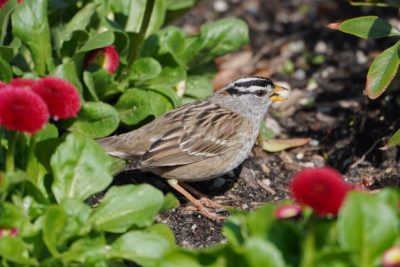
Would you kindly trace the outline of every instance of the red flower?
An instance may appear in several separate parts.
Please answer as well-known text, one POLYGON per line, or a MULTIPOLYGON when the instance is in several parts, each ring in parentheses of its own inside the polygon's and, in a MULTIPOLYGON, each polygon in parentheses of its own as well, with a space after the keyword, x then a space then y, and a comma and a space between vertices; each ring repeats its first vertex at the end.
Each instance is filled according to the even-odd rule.
POLYGON ((80 98, 78 93, 76 89, 72 84, 67 81, 60 78, 52 77, 44 77, 34 84, 32 88, 34 92, 41 96, 46 103, 51 116, 55 119, 65 119, 75 117, 79 111, 80 107, 80 98))
POLYGON ((88 66, 92 64, 96 64, 101 66, 102 68, 111 73, 114 73, 118 67, 119 63, 119 55, 114 46, 108 46, 103 48, 102 48, 91 51, 88 55, 86 59, 86 66, 88 66))
POLYGON ((385 251, 382 257, 382 266, 387 267, 400 267, 400 248, 399 246, 395 246, 385 251))
MULTIPOLYGON (((9 0, 0 0, 0 8, 2 8, 8 1, 9 0)), ((24 0, 17 0, 17 3, 23 3, 24 0)))
POLYGON ((29 90, 24 90, 23 88, 9 85, 4 87, 0 91, 0 125, 1 125, 10 130, 21 132, 34 133, 40 130, 46 123, 49 117, 49 113, 46 105, 40 96, 29 90))
POLYGON ((37 83, 38 80, 30 79, 19 78, 15 78, 10 82, 10 86, 11 85, 19 87, 23 87, 26 88, 31 89, 35 83, 37 83))
MULTIPOLYGON (((7 86, 7 84, 2 81, 0 81, 0 88, 7 86)), ((0 0, 0 1, 1 1, 2 0, 0 0)))
POLYGON ((19 232, 17 228, 6 229, 0 228, 0 237, 10 236, 12 237, 17 236, 19 232))
POLYGON ((329 214, 336 215, 338 212, 347 193, 352 188, 343 179, 339 173, 334 169, 325 167, 325 168, 306 169, 294 176, 290 184, 290 189, 294 198, 297 202, 311 207, 318 215, 323 216, 329 214))
POLYGON ((274 217, 278 219, 285 219, 296 218, 300 217, 302 212, 301 207, 295 204, 287 204, 277 208, 274 212, 274 217))

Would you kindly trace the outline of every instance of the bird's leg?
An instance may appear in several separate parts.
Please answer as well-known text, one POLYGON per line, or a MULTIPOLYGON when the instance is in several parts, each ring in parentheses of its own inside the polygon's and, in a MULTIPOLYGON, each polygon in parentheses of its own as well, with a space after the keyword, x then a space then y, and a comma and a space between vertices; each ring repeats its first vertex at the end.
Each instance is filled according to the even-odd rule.
MULTIPOLYGON (((202 202, 201 200, 197 199, 183 187, 179 184, 177 180, 173 179, 167 179, 168 182, 170 186, 180 193, 195 205, 195 206, 202 215, 214 221, 221 221, 225 219, 226 218, 215 213, 210 212, 205 206, 202 202)), ((213 202, 210 200, 209 200, 209 201, 213 202)))
POLYGON ((190 193, 198 198, 199 201, 205 206, 210 208, 219 209, 225 210, 225 207, 218 203, 210 199, 204 194, 193 187, 187 183, 183 182, 179 182, 180 185, 190 193))

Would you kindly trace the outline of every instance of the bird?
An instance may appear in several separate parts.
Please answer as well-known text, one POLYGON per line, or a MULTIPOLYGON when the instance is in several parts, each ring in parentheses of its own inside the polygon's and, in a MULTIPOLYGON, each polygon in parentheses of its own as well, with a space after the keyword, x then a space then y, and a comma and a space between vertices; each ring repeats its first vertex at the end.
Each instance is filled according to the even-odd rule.
POLYGON ((195 205, 200 213, 213 220, 221 220, 220 216, 209 211, 205 206, 220 206, 190 187, 186 182, 209 180, 224 175, 240 165, 248 156, 257 138, 260 125, 272 102, 287 100, 289 89, 277 85, 270 78, 252 76, 235 79, 206 99, 193 102, 183 105, 164 114, 138 129, 125 133, 96 140, 109 155, 128 161, 130 169, 137 169, 143 172, 150 172, 167 179, 168 183, 195 205), (201 197, 195 198, 189 191, 201 197))

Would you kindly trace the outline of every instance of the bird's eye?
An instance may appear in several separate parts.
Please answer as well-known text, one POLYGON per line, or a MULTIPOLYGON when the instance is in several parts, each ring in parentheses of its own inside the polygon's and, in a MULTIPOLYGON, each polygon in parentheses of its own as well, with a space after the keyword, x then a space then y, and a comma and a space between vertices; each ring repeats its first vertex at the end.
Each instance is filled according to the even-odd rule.
POLYGON ((256 91, 255 92, 256 96, 261 97, 265 96, 267 92, 263 90, 258 90, 256 91))

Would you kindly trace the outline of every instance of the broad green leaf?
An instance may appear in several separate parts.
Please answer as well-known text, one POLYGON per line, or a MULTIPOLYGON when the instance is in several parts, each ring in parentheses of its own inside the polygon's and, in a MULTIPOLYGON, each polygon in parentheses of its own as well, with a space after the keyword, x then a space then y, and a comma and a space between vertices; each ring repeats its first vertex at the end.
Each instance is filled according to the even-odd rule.
POLYGON ((107 259, 109 253, 110 247, 106 242, 104 235, 99 234, 94 236, 86 236, 83 238, 79 239, 70 246, 64 253, 59 256, 64 262, 72 264, 80 263, 84 266, 97 266, 98 263, 107 259))
POLYGON ((155 78, 156 77, 161 73, 162 67, 160 63, 156 60, 152 58, 148 57, 144 58, 140 58, 138 59, 133 63, 130 75, 130 79, 134 80, 143 81, 155 78))
POLYGON ((97 33, 89 38, 86 42, 79 50, 79 52, 86 52, 97 49, 105 47, 114 43, 114 35, 112 31, 104 31, 106 32, 97 33))
POLYGON ((9 1, 5 1, 3 6, 0 9, 0 44, 4 44, 4 40, 6 36, 8 27, 9 25, 10 19, 12 12, 15 8, 17 5, 17 0, 7 0, 9 1))
POLYGON ((119 124, 119 115, 117 111, 111 106, 105 103, 101 102, 87 102, 83 104, 83 105, 76 119, 73 123, 69 128, 69 130, 74 132, 78 132, 93 138, 98 138, 106 136, 110 134, 116 130, 119 124))
POLYGON ((165 0, 166 4, 168 10, 177 10, 189 8, 195 5, 196 1, 197 0, 165 0))
POLYGON ((17 55, 22 44, 20 39, 18 38, 14 38, 11 43, 7 46, 0 46, 0 58, 1 58, 7 62, 11 62, 13 58, 17 55))
POLYGON ((370 67, 367 76, 366 88, 365 89, 366 93, 370 99, 375 99, 381 95, 386 89, 389 85, 395 76, 399 67, 400 63, 400 40, 396 44, 383 51, 382 53, 375 58, 370 67))
POLYGON ((84 71, 83 73, 83 77, 84 83, 86 86, 88 94, 85 94, 85 99, 88 100, 92 100, 98 102, 99 100, 99 98, 96 92, 95 88, 92 74, 88 71, 84 71))
POLYGON ((59 255, 58 246, 65 240, 61 240, 67 223, 67 216, 64 211, 60 206, 53 205, 48 208, 43 218, 43 223, 42 227, 43 235, 43 240, 52 255, 59 255))
MULTIPOLYGON (((158 266, 161 267, 204 267, 205 265, 199 262, 199 261, 194 254, 194 252, 190 253, 190 251, 176 250, 175 250, 163 257, 158 266)), ((216 267, 215 265, 207 265, 205 266, 216 267)), ((218 265, 221 266, 226 266, 224 265, 218 265)))
POLYGON ((76 13, 73 17, 64 27, 62 31, 63 36, 64 40, 68 40, 73 32, 79 30, 85 30, 87 26, 88 26, 93 15, 95 14, 96 6, 94 3, 88 3, 76 13))
POLYGON ((398 0, 382 0, 384 1, 376 0, 349 0, 349 1, 352 5, 359 6, 369 6, 390 7, 399 7, 400 3, 400 1, 398 0))
POLYGON ((130 32, 139 33, 143 18, 146 2, 146 0, 133 0, 129 1, 116 1, 112 5, 115 11, 123 13, 128 16, 128 18, 125 27, 125 31, 130 32), (117 3, 120 2, 118 7, 116 11, 116 4, 117 3), (128 14, 125 13, 128 12, 128 14), (125 10, 122 9, 124 8, 125 10))
POLYGON ((30 51, 35 65, 36 72, 40 75, 46 74, 46 65, 51 61, 52 57, 50 34, 49 25, 47 19, 47 0, 30 0, 18 5, 12 15, 12 20, 13 32, 15 36, 21 39, 24 44, 26 44, 30 51))
POLYGON ((91 229, 91 225, 87 222, 92 212, 92 208, 85 203, 76 199, 67 198, 62 201, 61 205, 63 208, 65 213, 68 217, 70 227, 71 232, 87 233, 91 229))
POLYGON ((29 258, 29 254, 28 247, 20 238, 16 237, 11 237, 7 236, 5 237, 1 237, 0 240, 0 255, 2 258, 12 262, 20 264, 24 266, 28 265, 32 265, 37 266, 39 265, 35 258, 29 258))
POLYGON ((373 266, 373 263, 380 257, 381 253, 390 247, 396 239, 398 232, 398 220, 396 211, 383 200, 373 195, 360 192, 350 192, 344 204, 339 213, 337 228, 338 239, 339 243, 342 248, 353 252, 358 266, 373 266))
POLYGON ((72 83, 78 90, 78 91, 82 97, 82 85, 78 76, 75 63, 74 61, 69 61, 64 63, 57 66, 51 73, 52 76, 55 76, 66 80, 72 83))
POLYGON ((173 87, 177 86, 178 83, 186 80, 187 75, 186 71, 183 67, 177 66, 164 66, 161 72, 157 77, 153 79, 148 81, 147 83, 150 87, 155 86, 160 86, 167 87, 165 86, 173 87))
POLYGON ((226 18, 212 23, 204 24, 201 29, 199 38, 189 46, 198 46, 194 43, 200 42, 201 46, 201 51, 196 54, 190 65, 198 65, 206 63, 212 60, 217 56, 220 56, 238 49, 249 41, 249 37, 248 28, 245 22, 242 20, 234 18, 226 18))
POLYGON ((122 233, 134 225, 141 227, 150 225, 153 221, 154 217, 161 208, 163 204, 163 196, 161 192, 150 185, 144 184, 140 185, 129 185, 110 188, 89 220, 99 230, 116 233, 122 233))
POLYGON ((150 88, 149 89, 159 93, 167 97, 173 105, 173 107, 177 107, 181 105, 181 100, 178 96, 176 92, 170 87, 164 86, 153 86, 150 88))
POLYGON ((387 146, 387 147, 396 146, 394 145, 399 145, 400 143, 400 129, 398 129, 389 140, 387 146))
POLYGON ((188 76, 185 93, 185 95, 191 97, 198 99, 204 99, 208 97, 213 94, 213 87, 211 83, 209 78, 205 76, 195 75, 188 76))
POLYGON ((286 265, 283 259, 280 251, 271 243, 264 239, 260 237, 251 237, 246 240, 244 247, 243 256, 245 259, 248 267, 285 267, 286 265))
POLYGON ((36 143, 47 140, 53 138, 57 138, 58 136, 58 129, 54 124, 48 123, 47 123, 42 130, 41 130, 34 135, 35 141, 36 143))
MULTIPOLYGON (((174 27, 169 27, 159 32, 160 40, 159 42, 162 49, 161 48, 160 54, 167 52, 171 54, 174 59, 181 66, 186 68, 187 60, 195 55, 191 55, 193 54, 188 55, 188 50, 185 45, 185 33, 180 28, 174 27)), ((191 52, 194 52, 194 48, 190 46, 191 52)))
POLYGON ((98 98, 104 101, 108 100, 115 97, 116 95, 121 93, 123 90, 120 85, 120 84, 115 81, 113 75, 105 70, 101 68, 93 72, 90 72, 90 76, 92 79, 93 84, 93 88, 98 98))
POLYGON ((112 258, 119 258, 133 261, 143 266, 148 266, 156 261, 162 258, 168 250, 170 246, 168 241, 162 236, 155 233, 150 232, 138 231, 131 231, 124 234, 118 238, 113 242, 110 254, 112 258))
MULTIPOLYGON (((72 32, 70 38, 62 42, 61 47, 59 50, 60 57, 65 58, 73 58, 76 52, 82 45, 86 43, 89 38, 89 33, 85 31, 81 30, 77 30, 77 31, 72 32)), ((80 56, 83 57, 83 55, 80 56)))
POLYGON ((111 161, 102 148, 93 140, 87 137, 75 134, 69 134, 64 142, 60 145, 52 156, 50 163, 54 178, 52 186, 52 190, 56 199, 59 203, 66 198, 75 198, 83 200, 93 194, 103 190, 112 182, 112 177, 109 172, 111 161))
POLYGON ((0 59, 0 81, 3 81, 7 83, 10 82, 13 76, 12 70, 10 64, 6 62, 6 61, 1 58, 0 59))
POLYGON ((119 111, 121 120, 124 123, 128 125, 133 125, 137 124, 145 119, 150 116, 160 116, 173 107, 169 99, 158 93, 150 90, 128 89, 119 99, 115 106, 115 108, 119 111))
POLYGON ((400 35, 400 32, 394 28, 391 24, 384 20, 376 16, 362 16, 364 17, 359 17, 347 20, 340 23, 334 23, 329 25, 330 28, 337 30, 363 38, 380 38, 384 37, 400 35))

